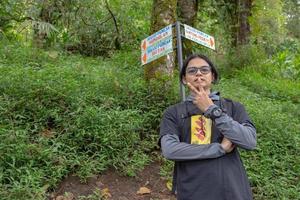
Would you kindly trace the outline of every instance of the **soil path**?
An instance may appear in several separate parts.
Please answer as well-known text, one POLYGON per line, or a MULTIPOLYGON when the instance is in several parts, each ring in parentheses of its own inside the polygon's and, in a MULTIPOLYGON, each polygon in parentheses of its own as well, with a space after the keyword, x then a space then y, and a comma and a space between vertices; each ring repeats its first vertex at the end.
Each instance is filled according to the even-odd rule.
POLYGON ((69 176, 61 183, 56 191, 52 193, 50 199, 53 200, 64 200, 91 199, 96 199, 95 191, 100 191, 105 194, 108 200, 175 200, 176 198, 171 194, 169 190, 166 186, 166 181, 162 179, 159 173, 160 169, 160 165, 158 162, 154 162, 149 165, 135 177, 127 177, 119 175, 116 171, 112 170, 107 170, 104 174, 90 178, 88 179, 86 183, 82 183, 78 177, 74 176, 69 176), (139 191, 145 194, 139 194, 138 190, 139 191), (141 187, 145 187, 141 191, 141 187), (93 198, 91 196, 94 192, 93 198), (86 198, 89 196, 90 195, 90 198, 86 198))

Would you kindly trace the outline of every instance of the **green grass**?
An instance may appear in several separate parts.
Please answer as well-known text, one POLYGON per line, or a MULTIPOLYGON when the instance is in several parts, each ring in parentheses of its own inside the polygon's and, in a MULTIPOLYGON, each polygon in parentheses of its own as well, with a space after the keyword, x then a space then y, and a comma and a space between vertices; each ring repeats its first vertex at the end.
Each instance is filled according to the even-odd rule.
POLYGON ((257 128, 257 136, 258 144, 256 150, 250 152, 242 151, 242 155, 254 193, 255 199, 299 199, 299 190, 300 158, 298 155, 300 151, 300 129, 299 104, 293 104, 291 101, 283 102, 277 98, 273 99, 248 90, 249 85, 244 86, 242 81, 234 79, 225 81, 217 87, 224 91, 224 95, 233 99, 244 103, 257 128))
MULTIPOLYGON (((0 45, 0 199, 46 199, 48 195, 66 175, 75 173, 84 179, 94 174, 100 173, 109 167, 114 167, 121 173, 132 176, 151 160, 151 152, 155 149, 158 132, 158 126, 164 109, 178 100, 177 77, 173 81, 173 87, 167 88, 161 87, 162 82, 154 82, 147 86, 143 79, 143 69, 139 63, 139 52, 118 52, 111 58, 86 58, 79 55, 68 55, 61 52, 40 50, 13 44, 0 45)), ((230 79, 223 79, 217 87, 224 96, 242 102, 246 107, 257 128, 258 134, 258 148, 250 152, 242 151, 242 155, 256 200, 299 199, 299 173, 300 131, 299 81, 283 78, 274 81, 271 77, 250 69, 246 69, 230 79)), ((162 170, 162 176, 169 176, 172 164, 168 163, 162 170)))
MULTIPOLYGON (((0 148, 1 152, 0 165, 1 174, 0 179, 1 188, 0 193, 1 199, 42 199, 47 198, 45 194, 55 188, 61 179, 72 172, 84 178, 100 172, 111 166, 115 167, 122 173, 133 176, 140 169, 151 160, 144 152, 152 148, 154 144, 150 144, 144 141, 142 137, 146 138, 155 118, 146 122, 145 118, 150 119, 151 115, 159 115, 159 113, 143 113, 150 108, 143 110, 139 108, 143 105, 143 98, 148 97, 149 103, 154 100, 138 74, 144 72, 136 66, 136 72, 126 71, 132 63, 126 63, 123 59, 116 63, 106 60, 85 58, 78 56, 59 55, 56 59, 51 58, 47 52, 41 52, 35 49, 23 47, 21 48, 4 46, 1 50, 2 56, 0 63, 0 135, 1 139, 0 148), (128 85, 128 78, 135 81, 128 85), (140 92, 135 88, 141 88, 140 92)), ((126 58, 133 55, 122 53, 115 59, 126 58)), ((136 60, 132 58, 128 60, 136 60)))
POLYGON ((244 85, 248 87, 248 90, 252 91, 259 94, 263 96, 282 101, 291 101, 292 103, 299 104, 300 102, 300 81, 293 80, 287 79, 278 79, 271 77, 266 77, 261 73, 254 71, 256 70, 251 70, 247 69, 249 70, 244 70, 240 71, 237 75, 244 85))

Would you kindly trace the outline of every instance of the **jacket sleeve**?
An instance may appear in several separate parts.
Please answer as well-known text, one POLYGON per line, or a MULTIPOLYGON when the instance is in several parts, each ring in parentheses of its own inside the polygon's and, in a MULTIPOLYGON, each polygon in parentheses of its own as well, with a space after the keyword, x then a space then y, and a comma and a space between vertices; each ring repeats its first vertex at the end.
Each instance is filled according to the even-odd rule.
POLYGON ((163 156, 169 160, 178 161, 196 160, 212 158, 217 158, 224 155, 225 152, 219 143, 205 144, 207 145, 190 144, 180 141, 180 134, 178 119, 175 117, 177 116, 176 109, 168 109, 164 114, 160 127, 160 138, 159 143, 161 146, 163 156))
MULTIPOLYGON (((234 110, 232 117, 231 117, 225 113, 222 114, 221 117, 215 119, 215 124, 216 126, 222 134, 232 142, 238 146, 245 149, 249 150, 253 150, 256 146, 256 129, 255 127, 249 118, 247 113, 243 105, 239 103, 234 103, 233 112, 234 110)), ((208 110, 208 112, 212 110, 211 107, 208 110)))
POLYGON ((216 158, 224 155, 226 153, 225 152, 219 143, 205 144, 206 145, 191 144, 180 142, 178 136, 174 134, 165 134, 161 139, 161 147, 163 156, 167 159, 175 161, 199 160, 202 159, 216 158))

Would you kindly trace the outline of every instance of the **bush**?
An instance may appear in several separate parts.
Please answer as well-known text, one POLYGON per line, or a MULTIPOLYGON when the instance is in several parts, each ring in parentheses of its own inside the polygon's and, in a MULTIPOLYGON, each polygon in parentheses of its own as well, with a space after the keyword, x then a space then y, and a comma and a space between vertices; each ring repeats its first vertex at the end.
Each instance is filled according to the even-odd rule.
MULTIPOLYGON (((132 176, 152 159, 148 155, 157 149, 158 128, 162 113, 166 107, 178 101, 178 79, 169 80, 163 79, 147 83, 143 79, 143 71, 138 60, 139 52, 120 52, 109 60, 97 58, 84 58, 77 55, 67 56, 60 52, 42 51, 28 47, 10 44, 0 47, 0 184, 0 199, 44 199, 66 175, 75 174, 83 178, 99 173, 112 166, 122 173, 132 176)), ((236 71, 230 79, 224 78, 216 88, 222 91, 222 95, 244 103, 258 129, 258 146, 256 151, 248 152, 242 151, 242 155, 256 199, 297 199, 298 191, 297 175, 300 173, 298 168, 300 161, 298 156, 300 139, 296 131, 300 129, 299 82, 288 78, 272 78, 272 69, 266 67, 271 61, 267 60, 261 68, 247 68, 236 71)), ((173 163, 167 162, 161 173, 165 176, 170 173, 173 163)))
POLYGON ((245 86, 247 86, 249 90, 257 93, 263 96, 278 100, 285 101, 290 101, 294 103, 299 103, 300 101, 300 83, 298 82, 286 79, 276 79, 276 76, 272 77, 266 77, 260 73, 257 72, 253 70, 242 70, 237 74, 241 79, 241 80, 245 86))
POLYGON ((255 151, 242 151, 241 153, 250 181, 254 194, 255 199, 297 199, 299 194, 297 177, 300 172, 299 168, 300 160, 298 153, 300 150, 300 139, 299 132, 300 128, 299 105, 293 104, 286 99, 285 102, 274 100, 250 90, 239 81, 244 79, 240 79, 224 80, 218 87, 223 92, 223 96, 242 102, 245 106, 257 129, 257 147, 255 151))
POLYGON ((256 45, 246 45, 248 46, 243 46, 236 48, 238 49, 233 49, 224 56, 224 58, 218 60, 219 65, 222 72, 224 76, 228 77, 232 77, 235 73, 237 71, 245 68, 249 66, 254 66, 259 65, 262 61, 266 59, 266 56, 263 49, 260 46, 256 45))
POLYGON ((48 191, 52 190, 61 179, 69 174, 74 173, 84 178, 100 172, 111 166, 115 167, 119 172, 129 175, 134 176, 137 171, 150 161, 150 157, 145 154, 156 148, 157 131, 161 115, 163 110, 174 97, 161 91, 161 87, 155 83, 148 86, 142 79, 143 69, 135 62, 125 62, 131 54, 125 53, 119 57, 117 61, 101 60, 89 58, 84 59, 79 56, 66 56, 62 54, 58 54, 55 60, 49 52, 39 52, 34 49, 25 47, 18 47, 11 45, 0 49, 3 53, 0 64, 0 126, 1 148, 0 169, 1 173, 0 180, 1 189, 0 196, 5 199, 43 199, 48 191))

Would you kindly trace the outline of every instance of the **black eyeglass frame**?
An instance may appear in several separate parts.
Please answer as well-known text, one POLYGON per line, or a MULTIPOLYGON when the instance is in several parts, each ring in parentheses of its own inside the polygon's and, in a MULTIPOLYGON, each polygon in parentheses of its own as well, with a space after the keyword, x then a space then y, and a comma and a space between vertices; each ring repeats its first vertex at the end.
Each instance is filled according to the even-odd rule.
POLYGON ((200 72, 200 73, 205 75, 210 73, 211 71, 212 73, 212 70, 210 66, 205 66, 197 67, 191 66, 193 67, 187 67, 186 70, 186 74, 192 75, 196 75, 198 72, 199 70, 200 72))

